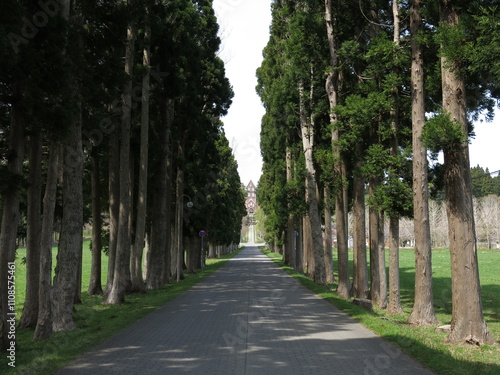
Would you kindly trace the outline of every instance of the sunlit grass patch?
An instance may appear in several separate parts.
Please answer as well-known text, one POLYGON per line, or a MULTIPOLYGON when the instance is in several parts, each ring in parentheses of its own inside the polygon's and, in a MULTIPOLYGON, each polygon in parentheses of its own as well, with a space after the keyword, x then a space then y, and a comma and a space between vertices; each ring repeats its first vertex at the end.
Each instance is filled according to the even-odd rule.
MULTIPOLYGON (((401 249, 400 257, 401 297, 404 313, 400 315, 387 315, 385 311, 377 310, 370 312, 337 295, 335 291, 335 284, 324 287, 316 284, 304 275, 294 272, 293 268, 283 264, 281 255, 262 249, 264 253, 302 284, 355 319, 374 332, 389 341, 439 375, 500 375, 500 313, 500 271, 500 250, 482 250, 478 252, 484 314, 490 332, 496 340, 497 344, 478 347, 465 344, 446 344, 447 332, 436 332, 436 327, 417 327, 408 325, 407 321, 413 305, 414 289, 414 253, 412 249, 401 249)), ((441 324, 449 324, 451 320, 451 284, 450 255, 447 249, 433 250, 433 273, 434 303, 438 319, 441 324)), ((336 259, 334 259, 334 267, 336 270, 336 259)))

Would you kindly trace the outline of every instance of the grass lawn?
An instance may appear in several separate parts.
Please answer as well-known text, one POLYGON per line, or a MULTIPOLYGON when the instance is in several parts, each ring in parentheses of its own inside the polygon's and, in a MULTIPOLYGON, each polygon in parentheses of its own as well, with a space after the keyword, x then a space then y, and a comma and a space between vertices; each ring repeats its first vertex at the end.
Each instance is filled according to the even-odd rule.
MULTIPOLYGON (((125 328, 144 316, 187 290, 213 272, 221 266, 237 252, 217 259, 208 259, 204 272, 199 271, 195 274, 186 274, 185 279, 178 283, 173 282, 156 291, 149 291, 145 294, 131 294, 126 296, 126 302, 121 305, 103 305, 104 296, 88 296, 86 292, 90 276, 91 254, 89 248, 89 242, 84 242, 82 299, 83 304, 75 306, 75 319, 79 328, 72 332, 65 332, 53 333, 49 340, 33 340, 34 329, 17 329, 16 335, 18 346, 16 353, 16 368, 8 367, 6 355, 2 354, 0 358, 0 374, 51 375, 62 367, 97 345, 125 328)), ((17 321, 20 318, 25 297, 25 282, 26 266, 22 263, 22 259, 25 255, 25 249, 19 249, 17 253, 15 274, 16 278, 16 305, 17 321)), ((102 282, 104 287, 106 282, 107 264, 107 257, 103 255, 102 260, 102 282)))
MULTIPOLYGON (((489 346, 476 347, 464 344, 445 344, 447 333, 435 333, 435 327, 411 327, 406 322, 412 309, 414 292, 414 249, 402 249, 400 254, 401 296, 404 311, 402 315, 388 315, 383 311, 369 312, 336 295, 334 291, 336 287, 335 283, 328 288, 319 286, 303 275, 294 273, 293 268, 284 265, 281 261, 281 255, 263 251, 304 285, 353 317, 370 329, 393 343, 414 358, 439 375, 500 375, 500 250, 479 250, 479 262, 484 314, 489 329, 498 344, 489 346)), ((433 251, 434 304, 437 316, 441 324, 449 324, 451 320, 451 286, 450 255, 448 250, 439 249, 433 251)), ((381 369, 379 373, 383 374, 385 370, 381 369)))

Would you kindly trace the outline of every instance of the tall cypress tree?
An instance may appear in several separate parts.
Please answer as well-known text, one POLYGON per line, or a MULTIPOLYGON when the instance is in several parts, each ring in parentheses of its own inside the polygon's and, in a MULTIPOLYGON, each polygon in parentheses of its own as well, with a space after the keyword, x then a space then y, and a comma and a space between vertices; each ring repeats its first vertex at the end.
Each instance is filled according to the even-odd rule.
POLYGON ((22 168, 24 157, 24 137, 26 125, 23 104, 24 88, 26 84, 26 80, 16 67, 18 61, 19 43, 12 38, 20 38, 21 32, 20 20, 22 16, 22 9, 18 2, 8 1, 5 7, 13 13, 6 11, 2 16, 2 35, 0 39, 0 56, 5 67, 2 71, 2 100, 11 104, 9 110, 2 110, 2 124, 10 124, 2 126, 1 130, 9 139, 8 144, 2 145, 8 157, 7 163, 2 165, 0 174, 5 182, 1 191, 2 207, 2 212, 0 232, 0 347, 2 351, 7 350, 11 345, 9 334, 12 325, 9 321, 12 317, 8 297, 9 285, 13 285, 14 272, 11 265, 15 258, 16 241, 19 218, 19 203, 21 190, 22 168), (10 55, 15 56, 11 61, 10 55))
MULTIPOLYGON (((477 255, 477 247, 473 208, 468 144, 467 139, 468 129, 465 79, 457 55, 445 53, 441 60, 443 100, 443 108, 446 126, 457 129, 456 134, 462 134, 461 138, 452 139, 444 148, 444 158, 446 199, 449 230, 452 277, 452 315, 451 330, 448 340, 452 342, 466 342, 474 344, 487 344, 493 342, 484 319, 482 306, 477 255)), ((457 2, 452 0, 442 0, 440 4, 440 19, 446 35, 461 43, 460 33, 457 27, 460 21, 460 11, 457 2)))

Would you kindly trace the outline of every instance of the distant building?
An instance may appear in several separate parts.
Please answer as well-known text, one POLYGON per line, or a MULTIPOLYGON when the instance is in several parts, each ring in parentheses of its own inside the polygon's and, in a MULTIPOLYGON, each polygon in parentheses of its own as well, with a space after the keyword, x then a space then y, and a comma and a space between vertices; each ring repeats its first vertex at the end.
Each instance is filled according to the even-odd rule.
POLYGON ((247 212, 246 223, 243 227, 248 229, 247 235, 247 239, 248 243, 254 243, 256 238, 256 231, 255 226, 256 222, 254 220, 254 214, 258 207, 256 197, 256 188, 254 183, 251 180, 246 187, 247 195, 245 203, 246 208, 247 212))
POLYGON ((254 214, 258 206, 257 204, 256 195, 256 188, 253 182, 251 181, 250 181, 246 188, 247 194, 247 196, 245 204, 247 210, 247 214, 251 216, 254 214))

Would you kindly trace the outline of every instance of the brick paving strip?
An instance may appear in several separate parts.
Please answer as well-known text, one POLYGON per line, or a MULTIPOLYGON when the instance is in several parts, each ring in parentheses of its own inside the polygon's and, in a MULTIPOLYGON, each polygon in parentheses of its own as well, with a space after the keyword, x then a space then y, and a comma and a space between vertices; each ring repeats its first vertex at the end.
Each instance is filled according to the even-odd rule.
POLYGON ((88 375, 111 374, 131 375, 180 374, 233 375, 299 375, 358 375, 433 375, 428 370, 330 304, 302 286, 253 246, 245 249, 214 273, 185 293, 174 299, 62 369, 56 375, 88 375))

